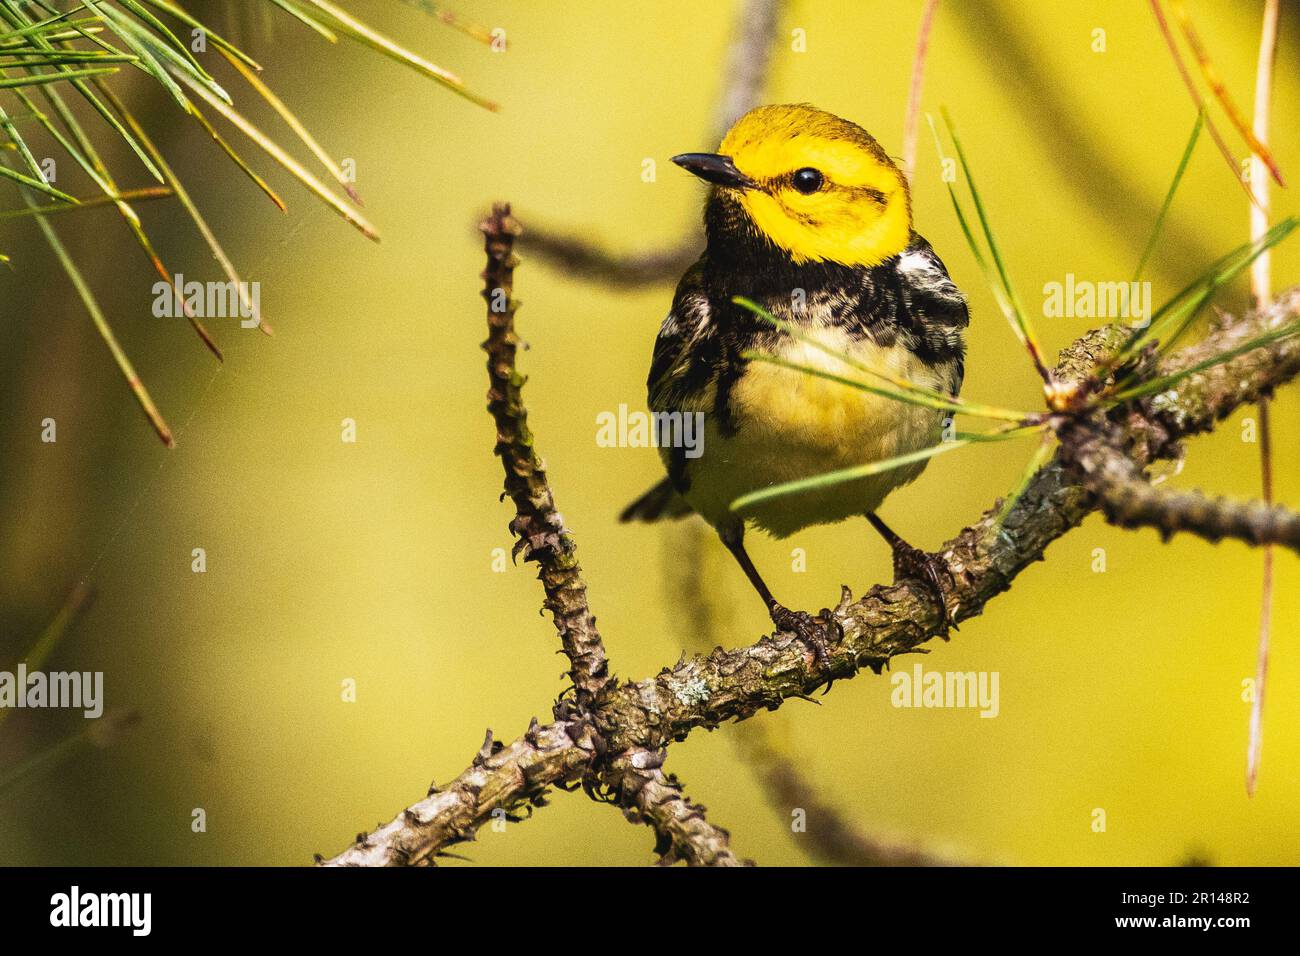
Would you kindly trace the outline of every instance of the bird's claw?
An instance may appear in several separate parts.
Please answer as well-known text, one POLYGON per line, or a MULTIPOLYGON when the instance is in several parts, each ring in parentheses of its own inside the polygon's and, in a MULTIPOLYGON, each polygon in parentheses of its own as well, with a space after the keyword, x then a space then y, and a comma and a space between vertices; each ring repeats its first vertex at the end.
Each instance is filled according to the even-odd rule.
POLYGON ((793 611, 775 603, 771 609, 771 619, 778 630, 791 632, 796 635, 797 639, 812 651, 818 665, 824 667, 829 663, 829 643, 833 642, 837 643, 843 639, 843 628, 831 611, 825 608, 815 616, 803 611, 793 611))
POLYGON ((955 582, 946 561, 939 555, 926 552, 900 541, 894 548, 893 557, 895 581, 910 579, 925 585, 935 599, 940 611, 941 622, 945 630, 958 630, 948 607, 948 585, 955 582))

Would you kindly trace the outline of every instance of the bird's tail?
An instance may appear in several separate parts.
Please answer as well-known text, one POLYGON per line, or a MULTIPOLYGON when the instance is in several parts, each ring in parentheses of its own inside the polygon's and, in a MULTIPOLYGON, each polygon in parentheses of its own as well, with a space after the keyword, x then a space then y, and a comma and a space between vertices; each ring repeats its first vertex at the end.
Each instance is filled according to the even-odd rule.
POLYGON ((664 479, 630 504, 620 513, 619 520, 623 522, 653 522, 664 519, 678 519, 691 514, 691 508, 676 491, 668 479, 664 479))

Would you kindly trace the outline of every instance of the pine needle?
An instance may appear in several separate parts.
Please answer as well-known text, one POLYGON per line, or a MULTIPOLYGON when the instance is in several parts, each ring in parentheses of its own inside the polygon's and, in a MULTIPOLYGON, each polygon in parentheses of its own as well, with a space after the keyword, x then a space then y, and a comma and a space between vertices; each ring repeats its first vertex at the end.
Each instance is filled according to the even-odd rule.
POLYGON ((101 90, 140 140, 173 188, 178 199, 188 214, 218 263, 236 291, 242 305, 258 323, 258 327, 266 334, 271 334, 271 328, 262 318, 258 304, 248 294, 246 285, 179 178, 135 117, 116 96, 111 90, 101 90))
POLYGON ((1158 352, 1163 355, 1168 353, 1189 328, 1200 311, 1222 288, 1244 272, 1262 255, 1289 236, 1300 223, 1300 218, 1292 217, 1279 223, 1258 239, 1246 245, 1243 251, 1206 283, 1204 289, 1192 303, 1170 314, 1165 321, 1171 324, 1181 311, 1182 317, 1174 331, 1162 340, 1158 352))
POLYGON ((970 403, 868 365, 851 355, 834 349, 793 323, 780 319, 748 298, 736 295, 732 300, 797 340, 805 343, 857 370, 894 385, 894 390, 884 389, 811 367, 789 362, 761 352, 746 353, 754 358, 809 373, 901 401, 982 417, 1020 422, 1028 417, 1027 413, 970 403))
MULTIPOLYGON (((38 120, 47 131, 78 164, 105 196, 119 196, 117 185, 93 144, 74 115, 55 91, 45 90, 45 95, 69 133, 76 141, 75 147, 46 116, 37 112, 38 120)), ((155 249, 134 209, 119 197, 113 204, 134 237, 137 244, 161 279, 169 285, 175 283, 174 275, 166 266, 155 249)), ((220 361, 224 360, 222 352, 211 334, 189 304, 182 299, 182 310, 188 322, 205 346, 220 361)), ((29 99, 20 93, 20 97, 31 110, 36 111, 29 99)))
POLYGON ((1239 345, 1178 372, 1146 381, 1117 393, 1112 397, 1114 402, 1118 403, 1164 391, 1191 376, 1234 359, 1251 351, 1300 334, 1300 319, 1270 330, 1239 345))
POLYGON ((127 190, 115 195, 98 195, 90 197, 77 197, 75 204, 54 204, 14 210, 0 210, 0 222, 39 216, 47 216, 101 207, 121 201, 131 202, 167 198, 174 195, 171 188, 164 186, 127 190))
MULTIPOLYGON (((955 190, 950 182, 945 183, 961 228, 973 255, 1017 339, 1028 352, 1036 370, 1045 383, 1051 385, 1051 375, 1043 360, 1041 349, 1010 283, 975 183, 955 129, 945 109, 943 116, 958 154, 984 235, 996 268, 996 274, 989 266, 979 247, 955 190)), ((933 117, 927 114, 927 120, 933 136, 938 155, 943 158, 942 146, 933 117)))
POLYGON ((1198 111, 1193 128, 1155 222, 1151 235, 1135 270, 1133 278, 1134 283, 1139 281, 1144 268, 1158 241, 1176 193, 1188 166, 1206 118, 1205 112, 1203 108, 1198 111))
MULTIPOLYGON (((426 0, 404 0, 407 4, 431 16, 458 31, 484 44, 491 45, 495 39, 488 28, 467 18, 459 13, 442 8, 426 0)), ((502 43, 503 49, 505 42, 504 37, 502 43)))
POLYGON ((1052 433, 1044 427, 1038 429, 1042 434, 1040 444, 1027 463, 1023 472, 1016 485, 1000 506, 994 520, 994 530, 1000 529, 1010 512, 1023 496, 1035 476, 1051 457, 1055 449, 1052 433))
POLYGON ((327 40, 332 43, 338 43, 338 36, 322 22, 318 19, 312 16, 290 0, 269 0, 274 4, 327 40))
POLYGON ((63 738, 52 745, 27 757, 0 773, 0 795, 12 790, 26 781, 53 768, 79 752, 84 746, 103 747, 115 743, 127 729, 137 723, 140 718, 137 711, 112 711, 95 720, 86 720, 83 728, 63 738))
POLYGON ((262 176, 255 171, 197 107, 192 107, 191 114, 213 141, 226 155, 261 191, 281 212, 287 212, 287 204, 262 176))
POLYGON ((359 196, 341 167, 331 157, 306 127, 276 94, 251 70, 230 54, 222 51, 232 65, 285 122, 330 173, 353 201, 359 205, 363 205, 359 196))
POLYGON ((747 360, 756 361, 830 381, 898 402, 950 412, 994 419, 1020 422, 1025 417, 1015 413, 1004 413, 984 414, 946 399, 880 387, 860 380, 840 375, 825 369, 790 361, 764 352, 745 350, 741 356, 747 360))
MULTIPOLYGON (((1218 290, 1238 276, 1261 254, 1287 237, 1300 223, 1300 218, 1292 217, 1279 223, 1258 240, 1245 243, 1235 248, 1210 265, 1203 273, 1158 308, 1145 327, 1133 329, 1124 343, 1107 361, 1101 363, 1096 374, 1099 380, 1112 370, 1120 366, 1137 351, 1144 342, 1156 339, 1166 326, 1196 315, 1218 290)), ((1178 335, 1191 323, 1183 320, 1178 335)))
POLYGON ((240 48, 193 17, 181 7, 166 0, 143 0, 148 4, 169 14, 193 29, 199 30, 221 50, 235 57, 251 69, 261 71, 262 67, 240 48))
MULTIPOLYGON (((69 595, 63 606, 38 637, 36 641, 22 659, 29 671, 40 670, 55 647, 85 612, 94 600, 94 590, 83 582, 78 584, 69 595)), ((12 708, 5 707, 0 709, 0 724, 11 714, 12 708)))
MULTIPOLYGON (((82 301, 96 328, 108 348, 133 394, 149 422, 165 445, 171 449, 175 444, 172 433, 119 343, 98 303, 79 269, 45 217, 37 217, 38 226, 82 301)), ((23 198, 30 205, 36 205, 24 191, 23 198)), ((4 168, 4 159, 0 156, 0 168, 4 168)))
MULTIPOLYGON (((1166 43, 1181 79, 1198 110, 1206 112, 1206 105, 1187 67, 1175 38, 1158 0, 1148 0, 1155 18, 1160 32, 1166 43)), ((1230 169, 1233 178, 1254 202, 1253 194, 1247 185, 1242 180, 1237 160, 1228 146, 1213 119, 1206 113, 1206 128, 1216 146, 1230 169)))
MULTIPOLYGON (((72 79, 111 74, 118 72, 118 68, 89 68, 78 70, 70 70, 45 74, 33 74, 0 80, 0 89, 9 89, 24 88, 46 84, 68 81, 72 79)), ((16 64, 25 66, 28 64, 16 64)))
MULTIPOLYGON (((72 86, 127 144, 155 180, 162 184, 161 174, 150 162, 138 143, 94 94, 84 78, 74 78, 69 81, 72 86)), ((15 27, 31 25, 31 21, 12 0, 3 0, 0 4, 0 13, 15 27)), ((47 37, 38 33, 31 36, 36 48, 46 52, 57 52, 58 48, 53 45, 54 40, 64 38, 55 36, 47 37)), ((89 31, 80 28, 74 23, 76 36, 91 40, 109 53, 118 53, 122 52, 93 37, 89 31)))
POLYGON ((1201 71, 1203 79, 1210 88, 1234 127, 1243 138, 1253 154, 1259 157, 1268 168, 1278 185, 1285 187, 1285 183, 1277 163, 1264 143, 1254 134, 1248 121, 1237 106, 1203 44, 1182 0, 1168 0, 1201 71))
POLYGON ((366 218, 334 194, 279 146, 256 127, 241 114, 218 99, 200 85, 182 74, 178 77, 194 92, 240 130, 345 220, 372 241, 379 241, 379 234, 366 218))
POLYGON ((918 119, 931 29, 939 0, 927 0, 923 10, 913 60, 908 102, 904 120, 903 151, 903 167, 906 178, 910 182, 914 176, 918 134, 918 119))
MULTIPOLYGON (((1252 798, 1256 790, 1262 757, 1263 735, 1262 716, 1266 694, 1271 638, 1275 564, 1273 544, 1263 545, 1260 605, 1256 661, 1256 681, 1248 727, 1248 745, 1246 767, 1246 792, 1252 798)), ((1265 0, 1257 62, 1253 132, 1260 141, 1269 138, 1281 0, 1265 0)), ((1254 238, 1266 234, 1271 206, 1269 182, 1262 169, 1263 159, 1256 154, 1251 161, 1251 190, 1256 199, 1249 216, 1250 236, 1254 238)), ((1270 507, 1273 503, 1273 465, 1270 398, 1264 397, 1258 402, 1262 501, 1270 507)), ((1271 251, 1266 250, 1251 266, 1251 289, 1254 308, 1258 311, 1267 308, 1272 299, 1271 282, 1271 251)))
POLYGON ((37 179, 21 173, 6 166, 0 165, 0 175, 33 189, 37 190, 61 201, 75 206, 78 202, 75 198, 45 183, 43 179, 37 179))
POLYGON ((969 444, 970 439, 957 439, 909 453, 885 459, 772 486, 749 493, 734 500, 729 507, 732 512, 739 512, 753 505, 777 498, 806 493, 861 479, 926 460, 969 444))
POLYGON ((357 20, 329 0, 307 0, 315 7, 323 12, 334 21, 333 26, 351 39, 412 68, 442 84, 449 89, 476 104, 494 112, 499 110, 499 105, 469 90, 459 76, 428 61, 401 47, 383 35, 357 20))

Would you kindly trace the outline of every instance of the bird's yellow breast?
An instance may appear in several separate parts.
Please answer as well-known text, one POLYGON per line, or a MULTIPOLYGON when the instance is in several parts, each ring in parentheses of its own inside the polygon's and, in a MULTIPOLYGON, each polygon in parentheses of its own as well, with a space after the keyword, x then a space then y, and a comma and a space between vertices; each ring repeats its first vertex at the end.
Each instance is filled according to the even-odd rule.
MULTIPOLYGON (((795 443, 839 449, 864 441, 875 446, 909 425, 918 407, 887 399, 826 378, 760 361, 751 361, 732 394, 737 415, 757 428, 778 434, 795 443)), ((854 342, 840 329, 830 329, 820 334, 818 339, 867 366, 932 388, 941 387, 933 370, 901 345, 882 348, 867 338, 854 342)), ((848 378, 886 385, 808 343, 790 340, 777 353, 782 360, 848 378)), ((933 417, 927 409, 921 409, 927 422, 933 417)))
MULTIPOLYGON (((707 423, 702 457, 690 463, 687 501, 713 524, 733 520, 729 513, 730 502, 749 491, 912 452, 936 443, 941 435, 944 412, 889 399, 819 377, 753 360, 731 391, 731 404, 734 433, 724 434, 712 423, 707 423)), ((811 524, 834 522, 875 509, 892 489, 915 478, 924 467, 923 463, 818 491, 791 496, 756 506, 744 516, 780 537, 811 524)), ((949 370, 944 366, 927 365, 899 344, 882 348, 867 338, 853 339, 840 328, 826 328, 815 334, 828 346, 864 364, 942 391, 949 370)), ((787 337, 777 353, 785 360, 861 380, 864 374, 811 345, 787 337)))

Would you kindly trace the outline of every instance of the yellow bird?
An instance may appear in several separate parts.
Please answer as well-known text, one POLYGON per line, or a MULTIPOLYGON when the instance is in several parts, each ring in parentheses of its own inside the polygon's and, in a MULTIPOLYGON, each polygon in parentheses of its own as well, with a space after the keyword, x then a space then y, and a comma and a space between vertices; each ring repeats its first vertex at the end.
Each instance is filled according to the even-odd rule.
POLYGON ((649 406, 656 416, 691 415, 704 424, 698 448, 659 441, 668 477, 624 510, 622 521, 652 521, 696 512, 714 527, 764 601, 777 629, 793 631, 823 660, 837 629, 830 613, 792 612, 774 598, 743 548, 746 521, 780 538, 809 526, 864 515, 892 547, 896 577, 914 577, 929 585, 948 620, 944 587, 950 576, 942 559, 909 546, 874 514, 890 491, 917 478, 925 461, 860 479, 761 502, 739 513, 731 509, 735 499, 762 488, 920 450, 941 441, 945 412, 868 393, 803 372, 744 357, 754 351, 844 376, 861 377, 854 367, 732 302, 745 296, 829 350, 875 369, 955 397, 962 383, 968 306, 936 253, 913 229, 908 181, 877 141, 858 125, 806 104, 762 106, 739 118, 715 153, 684 153, 672 161, 712 185, 705 208, 706 251, 682 278, 657 338, 648 380, 649 406))

